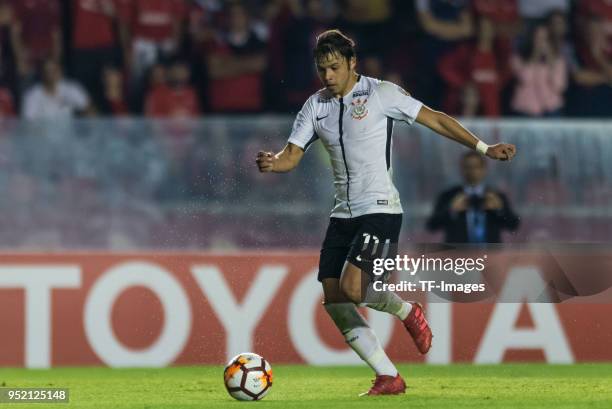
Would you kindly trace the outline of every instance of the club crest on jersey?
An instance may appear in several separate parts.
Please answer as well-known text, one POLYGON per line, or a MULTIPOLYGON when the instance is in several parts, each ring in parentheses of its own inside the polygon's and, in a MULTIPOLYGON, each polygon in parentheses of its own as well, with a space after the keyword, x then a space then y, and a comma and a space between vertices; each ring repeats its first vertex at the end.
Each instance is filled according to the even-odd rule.
POLYGON ((360 120, 364 118, 368 115, 368 109, 366 108, 367 98, 363 99, 359 98, 357 99, 352 101, 351 106, 352 104, 353 108, 351 115, 353 119, 360 120))

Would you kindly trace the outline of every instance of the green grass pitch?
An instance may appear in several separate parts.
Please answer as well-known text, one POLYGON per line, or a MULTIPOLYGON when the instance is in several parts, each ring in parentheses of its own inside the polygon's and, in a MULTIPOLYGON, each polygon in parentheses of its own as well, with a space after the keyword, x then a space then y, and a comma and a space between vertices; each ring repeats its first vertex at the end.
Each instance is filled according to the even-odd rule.
POLYGON ((222 381, 222 366, 178 367, 155 369, 64 368, 48 370, 0 369, 0 385, 7 387, 66 387, 70 389, 70 404, 0 404, 7 408, 80 408, 148 409, 159 408, 239 408, 254 405, 258 408, 411 408, 454 408, 508 408, 517 409, 540 408, 568 409, 585 408, 612 408, 612 364, 549 365, 533 364, 513 364, 489 366, 455 365, 446 366, 402 365, 398 368, 406 380, 409 388, 405 395, 380 397, 358 397, 357 395, 369 387, 372 376, 367 367, 315 367, 291 365, 273 365, 274 384, 270 393, 260 402, 236 402, 226 394, 222 381))

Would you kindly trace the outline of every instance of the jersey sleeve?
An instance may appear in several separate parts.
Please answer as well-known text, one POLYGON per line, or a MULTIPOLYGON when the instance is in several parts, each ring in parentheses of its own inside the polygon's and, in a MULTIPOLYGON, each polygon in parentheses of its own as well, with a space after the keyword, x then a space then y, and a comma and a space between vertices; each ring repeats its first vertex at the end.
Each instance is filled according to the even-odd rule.
POLYGON ((314 104, 311 97, 304 105, 297 115, 293 125, 291 133, 287 142, 296 145, 306 151, 311 144, 318 138, 314 129, 314 114, 315 116, 314 104))
POLYGON ((423 105, 423 103, 412 97, 401 87, 390 82, 382 81, 377 90, 377 94, 383 114, 394 119, 404 121, 411 125, 415 121, 418 114, 423 105))

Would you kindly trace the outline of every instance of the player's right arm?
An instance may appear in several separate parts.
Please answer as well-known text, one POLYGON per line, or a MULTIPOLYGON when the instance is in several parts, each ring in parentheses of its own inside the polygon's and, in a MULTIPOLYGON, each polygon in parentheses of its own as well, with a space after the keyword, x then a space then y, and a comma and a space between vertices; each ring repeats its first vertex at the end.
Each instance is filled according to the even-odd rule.
POLYGON ((379 86, 376 94, 383 113, 388 117, 406 122, 411 125, 415 121, 429 128, 439 134, 462 144, 467 147, 478 150, 484 150, 483 154, 493 159, 502 160, 510 160, 517 153, 514 145, 504 143, 488 146, 472 133, 460 124, 457 120, 442 112, 436 111, 431 109, 412 97, 400 87, 390 82, 382 81, 379 86))
POLYGON ((288 143, 283 150, 276 154, 260 151, 257 156, 256 162, 259 168, 259 171, 263 173, 271 172, 280 173, 288 172, 295 168, 299 163, 305 152, 299 147, 292 143, 288 143))
POLYGON ((299 163, 305 152, 312 143, 318 139, 314 127, 315 117, 314 96, 308 99, 300 111, 296 116, 288 142, 284 149, 276 154, 260 151, 257 156, 256 162, 259 168, 260 172, 270 172, 281 173, 288 172, 295 168, 299 163))

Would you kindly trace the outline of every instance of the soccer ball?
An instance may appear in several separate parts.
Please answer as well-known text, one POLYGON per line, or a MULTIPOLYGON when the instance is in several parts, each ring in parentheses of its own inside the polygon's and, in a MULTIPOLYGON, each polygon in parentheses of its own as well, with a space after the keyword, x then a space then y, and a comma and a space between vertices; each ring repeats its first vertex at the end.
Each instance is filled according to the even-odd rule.
POLYGON ((254 353, 241 353, 230 360, 224 370, 224 383, 229 394, 234 398, 241 401, 254 400, 260 400, 268 393, 272 385, 273 374, 270 364, 262 357, 254 353))

